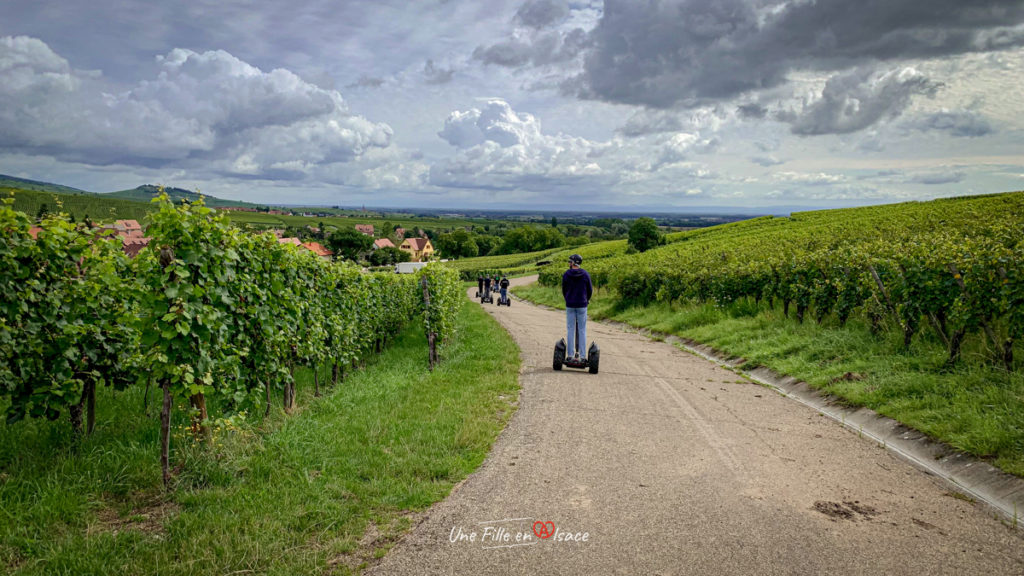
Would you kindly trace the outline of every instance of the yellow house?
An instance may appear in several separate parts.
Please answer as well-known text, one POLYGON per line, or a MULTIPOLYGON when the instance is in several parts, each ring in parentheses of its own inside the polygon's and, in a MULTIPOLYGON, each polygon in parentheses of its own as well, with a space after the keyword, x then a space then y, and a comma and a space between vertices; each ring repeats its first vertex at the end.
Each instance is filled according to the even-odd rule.
POLYGON ((425 238, 406 238, 400 246, 399 249, 408 253, 411 255, 411 261, 418 262, 428 259, 434 253, 434 249, 429 239, 425 238))

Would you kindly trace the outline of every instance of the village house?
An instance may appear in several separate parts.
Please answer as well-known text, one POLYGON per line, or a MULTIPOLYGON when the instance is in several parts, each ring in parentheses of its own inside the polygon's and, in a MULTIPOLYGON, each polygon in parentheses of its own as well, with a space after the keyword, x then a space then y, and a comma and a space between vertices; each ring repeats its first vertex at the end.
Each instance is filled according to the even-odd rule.
POLYGON ((355 229, 359 232, 365 235, 372 236, 375 234, 373 225, 365 224, 355 224, 355 229))
POLYGON ((394 235, 398 238, 404 238, 406 230, 407 229, 401 228, 403 227, 399 227, 394 229, 394 235))
POLYGON ((116 220, 113 226, 113 228, 120 237, 142 237, 143 235, 142 227, 137 220, 132 219, 130 220, 116 220))
POLYGON ((434 249, 429 239, 425 238, 407 238, 402 243, 399 249, 410 254, 412 262, 419 262, 430 258, 434 254, 434 249))
POLYGON ((382 238, 374 241, 373 248, 375 250, 381 249, 387 247, 394 248, 395 246, 391 240, 386 238, 382 238))
POLYGON ((333 252, 317 242, 307 242, 300 244, 305 248, 313 252, 322 258, 328 261, 332 259, 333 252))

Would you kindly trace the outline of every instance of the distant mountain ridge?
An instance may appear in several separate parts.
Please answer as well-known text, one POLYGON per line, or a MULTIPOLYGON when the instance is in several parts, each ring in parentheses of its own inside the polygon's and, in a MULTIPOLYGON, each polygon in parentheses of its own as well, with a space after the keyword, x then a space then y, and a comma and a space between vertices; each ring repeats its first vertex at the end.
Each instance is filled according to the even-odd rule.
POLYGON ((44 192, 64 194, 92 194, 89 192, 71 187, 40 181, 0 174, 0 187, 7 188, 12 188, 44 192))
MULTIPOLYGON (((163 191, 175 203, 185 200, 192 202, 202 197, 206 205, 212 207, 236 206, 247 207, 256 207, 257 204, 239 201, 226 200, 175 187, 164 187, 163 191)), ((155 185, 147 184, 132 189, 100 194, 102 196, 130 200, 147 203, 160 194, 160 187, 155 185)))
MULTIPOLYGON (((148 203, 161 192, 159 186, 148 184, 137 187, 133 189, 106 193, 97 193, 57 184, 0 174, 0 188, 11 188, 50 193, 88 195, 101 197, 122 199, 148 203)), ((176 203, 182 200, 195 201, 201 196, 196 192, 174 187, 165 187, 164 192, 176 203)), ((242 201, 226 200, 203 194, 203 199, 207 206, 214 207, 236 206, 245 207, 255 207, 259 205, 242 201)))

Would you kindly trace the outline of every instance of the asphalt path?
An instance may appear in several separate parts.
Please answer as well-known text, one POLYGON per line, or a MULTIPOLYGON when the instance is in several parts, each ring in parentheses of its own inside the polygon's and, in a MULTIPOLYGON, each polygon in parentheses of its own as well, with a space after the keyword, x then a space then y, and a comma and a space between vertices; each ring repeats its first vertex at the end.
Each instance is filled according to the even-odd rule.
POLYGON ((518 409, 482 466, 438 505, 368 573, 376 574, 719 575, 772 574, 1024 574, 1024 537, 982 506, 963 499, 944 484, 809 408, 690 353, 613 326, 590 322, 587 335, 601 346, 600 373, 551 369, 553 345, 565 330, 564 314, 515 300, 510 307, 482 304, 518 342, 522 358, 518 409))

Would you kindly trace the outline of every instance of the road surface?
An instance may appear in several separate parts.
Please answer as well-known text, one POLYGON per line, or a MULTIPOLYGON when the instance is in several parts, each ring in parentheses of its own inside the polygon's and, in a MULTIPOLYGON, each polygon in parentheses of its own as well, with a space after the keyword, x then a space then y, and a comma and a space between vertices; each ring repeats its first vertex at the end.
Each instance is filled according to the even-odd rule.
POLYGON ((673 575, 820 574, 1024 574, 1024 538, 983 507, 956 497, 947 486, 806 407, 676 347, 592 321, 587 334, 601 346, 600 374, 551 369, 552 348, 565 329, 564 314, 515 301, 510 308, 484 305, 519 343, 522 355, 520 406, 484 464, 440 503, 369 573, 378 575, 419 574, 673 575))

